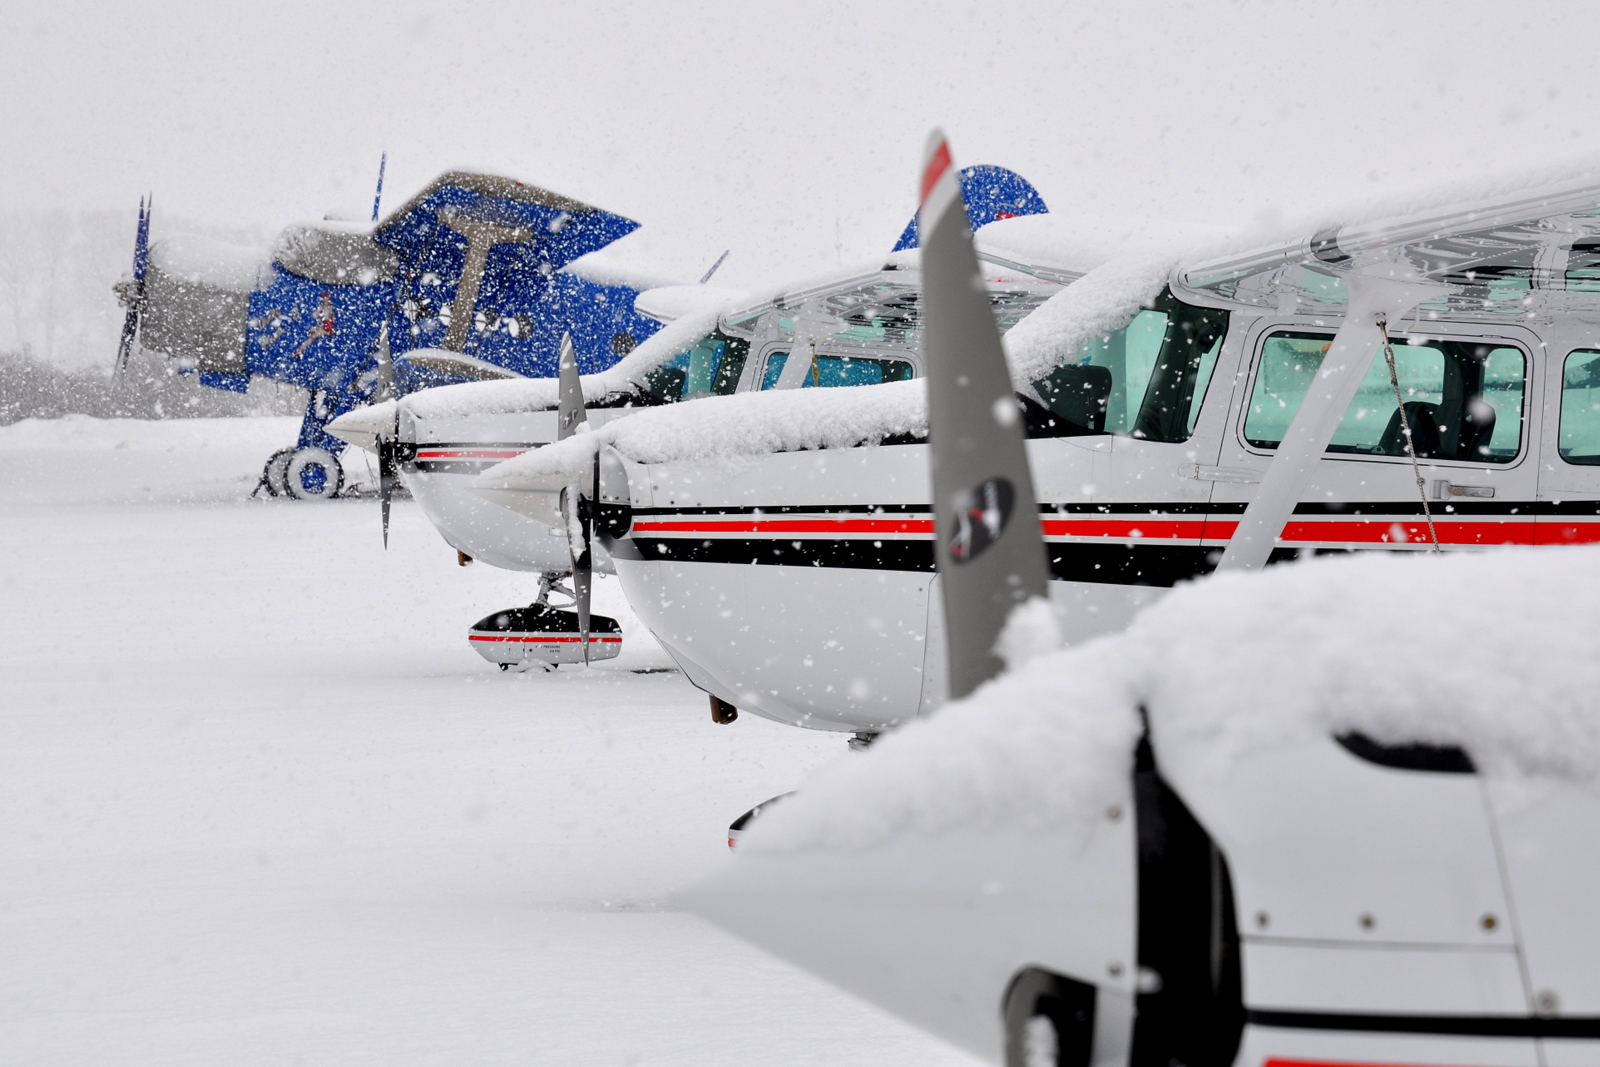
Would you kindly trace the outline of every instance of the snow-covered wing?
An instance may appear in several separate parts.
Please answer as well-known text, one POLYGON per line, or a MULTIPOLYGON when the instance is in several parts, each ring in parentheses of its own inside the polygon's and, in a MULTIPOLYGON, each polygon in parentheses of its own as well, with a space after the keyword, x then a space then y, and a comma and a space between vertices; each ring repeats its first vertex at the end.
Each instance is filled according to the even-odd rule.
POLYGON ((1589 276, 1600 241, 1600 186, 1592 176, 1548 188, 1518 191, 1493 199, 1424 207, 1412 212, 1328 226, 1304 239, 1190 264, 1177 273, 1183 287, 1253 307, 1324 309, 1336 314, 1348 301, 1342 277, 1379 258, 1389 262, 1401 255, 1422 279, 1449 285, 1452 291, 1423 305, 1425 311, 1458 315, 1521 315, 1537 310, 1600 310, 1600 292, 1589 276))

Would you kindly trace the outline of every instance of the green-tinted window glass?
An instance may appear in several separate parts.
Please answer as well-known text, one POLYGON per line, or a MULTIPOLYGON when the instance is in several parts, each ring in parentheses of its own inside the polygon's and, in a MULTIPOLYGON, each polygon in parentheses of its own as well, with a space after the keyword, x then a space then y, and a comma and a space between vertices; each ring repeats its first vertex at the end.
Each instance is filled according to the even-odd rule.
MULTIPOLYGON (((1412 339, 1394 344, 1396 374, 1418 457, 1508 463, 1520 450, 1526 369, 1524 353, 1514 347, 1432 339, 1412 339)), ((1279 330, 1264 340, 1244 426, 1246 440, 1259 447, 1275 448, 1282 440, 1333 342, 1330 334, 1279 330)), ((1327 447, 1330 452, 1396 456, 1405 455, 1404 434, 1386 359, 1379 350, 1327 447)))
POLYGON ((657 367, 646 376, 647 389, 657 401, 666 403, 692 399, 711 394, 725 395, 734 391, 747 358, 749 343, 743 339, 728 337, 719 330, 698 341, 695 345, 657 367))
POLYGON ((1032 384, 1046 411, 1029 415, 1029 436, 1066 436, 1089 433, 1112 433, 1165 442, 1182 442, 1191 436, 1217 360, 1229 316, 1225 311, 1184 305, 1165 293, 1149 308, 1139 311, 1125 328, 1085 344, 1050 374, 1032 384))
MULTIPOLYGON (((909 361, 863 357, 820 355, 813 357, 811 371, 802 381, 802 387, 847 387, 908 380, 914 377, 914 367, 909 361)), ((775 387, 781 376, 788 357, 788 353, 776 352, 769 355, 763 371, 761 390, 767 390, 775 387)))
POLYGON ((1576 350, 1566 357, 1563 373, 1558 448, 1559 455, 1569 463, 1600 466, 1600 350, 1576 350))

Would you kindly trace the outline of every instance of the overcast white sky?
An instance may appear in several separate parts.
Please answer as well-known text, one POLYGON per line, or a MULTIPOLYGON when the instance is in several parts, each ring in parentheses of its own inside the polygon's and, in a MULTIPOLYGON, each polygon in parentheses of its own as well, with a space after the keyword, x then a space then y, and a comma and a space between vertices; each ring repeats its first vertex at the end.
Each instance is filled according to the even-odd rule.
POLYGON ((913 209, 916 159, 929 126, 944 125, 961 162, 1003 162, 1031 178, 1055 211, 1152 212, 1255 222, 1432 181, 1595 155, 1600 3, 1127 3, 652 3, 289 3, 117 4, 3 0, 0 4, 0 204, 10 207, 126 208, 130 218, 142 191, 175 215, 273 225, 369 201, 380 151, 388 150, 390 206, 447 167, 476 166, 549 187, 640 220, 634 256, 680 274, 695 274, 726 246, 734 250, 719 282, 755 285, 886 250, 913 209))

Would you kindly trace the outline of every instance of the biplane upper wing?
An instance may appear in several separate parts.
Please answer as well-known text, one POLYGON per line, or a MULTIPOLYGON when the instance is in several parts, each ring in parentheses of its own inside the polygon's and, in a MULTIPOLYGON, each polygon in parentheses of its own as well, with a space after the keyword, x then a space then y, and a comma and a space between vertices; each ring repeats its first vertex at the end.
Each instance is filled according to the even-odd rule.
POLYGON ((510 238, 506 243, 524 244, 533 255, 525 257, 553 271, 638 229, 638 222, 547 190, 503 177, 456 171, 443 174, 384 219, 374 230, 374 240, 398 253, 403 261, 415 262, 440 241, 442 226, 470 238, 473 232, 487 232, 510 238))

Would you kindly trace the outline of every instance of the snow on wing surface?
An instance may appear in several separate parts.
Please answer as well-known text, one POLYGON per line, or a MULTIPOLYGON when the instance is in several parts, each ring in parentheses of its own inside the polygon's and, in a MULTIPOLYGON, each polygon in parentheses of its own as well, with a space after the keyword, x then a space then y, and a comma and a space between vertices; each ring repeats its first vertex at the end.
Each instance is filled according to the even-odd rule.
MULTIPOLYGON (((648 410, 608 426, 583 441, 574 440, 526 454, 488 470, 477 483, 480 488, 515 488, 519 479, 543 481, 550 475, 585 471, 598 445, 608 443, 639 462, 715 459, 806 449, 850 447, 904 435, 923 436, 927 427, 926 390, 921 380, 850 388, 753 392, 648 410)), ((1003 337, 1015 381, 1023 384, 1041 376, 1086 339, 1121 327, 1160 290, 1173 264, 1172 258, 1141 256, 1114 261, 1056 293, 1003 337)), ((458 386, 425 393, 409 403, 439 403, 458 386)), ((531 389, 537 382, 507 383, 507 388, 531 389)))
POLYGON ((905 832, 924 834, 967 829, 1086 830, 1125 790, 1142 707, 1147 709, 1159 759, 1182 752, 1188 772, 1225 778, 1245 755, 1357 730, 1385 744, 1421 743, 1462 746, 1486 776, 1503 780, 1547 776, 1592 783, 1600 773, 1600 668, 1587 637, 1600 627, 1600 548, 1432 556, 1371 554, 1285 565, 1255 575, 1223 575, 1182 587, 1143 613, 1126 632, 1034 659, 936 714, 886 735, 863 757, 828 766, 751 832, 740 848, 779 851, 869 848, 905 832), (1448 624, 1396 604, 1451 604, 1448 624))
MULTIPOLYGON (((559 383, 553 378, 519 378, 507 380, 463 383, 424 390, 397 401, 389 401, 354 410, 328 424, 328 433, 373 452, 377 434, 391 432, 398 405, 419 418, 430 419, 521 413, 555 408, 559 383)), ((612 367, 580 378, 586 403, 592 403, 642 382, 648 373, 713 330, 724 307, 720 304, 697 310, 669 324, 612 367)), ((428 349, 407 353, 410 358, 425 357, 428 349)))
POLYGON ((808 448, 840 448, 879 443, 888 436, 926 434, 926 386, 922 380, 909 381, 854 388, 770 391, 714 397, 651 409, 494 466, 473 482, 476 488, 513 489, 546 484, 552 476, 561 477, 587 469, 600 445, 611 445, 640 462, 664 462, 681 459, 724 459, 808 448))

